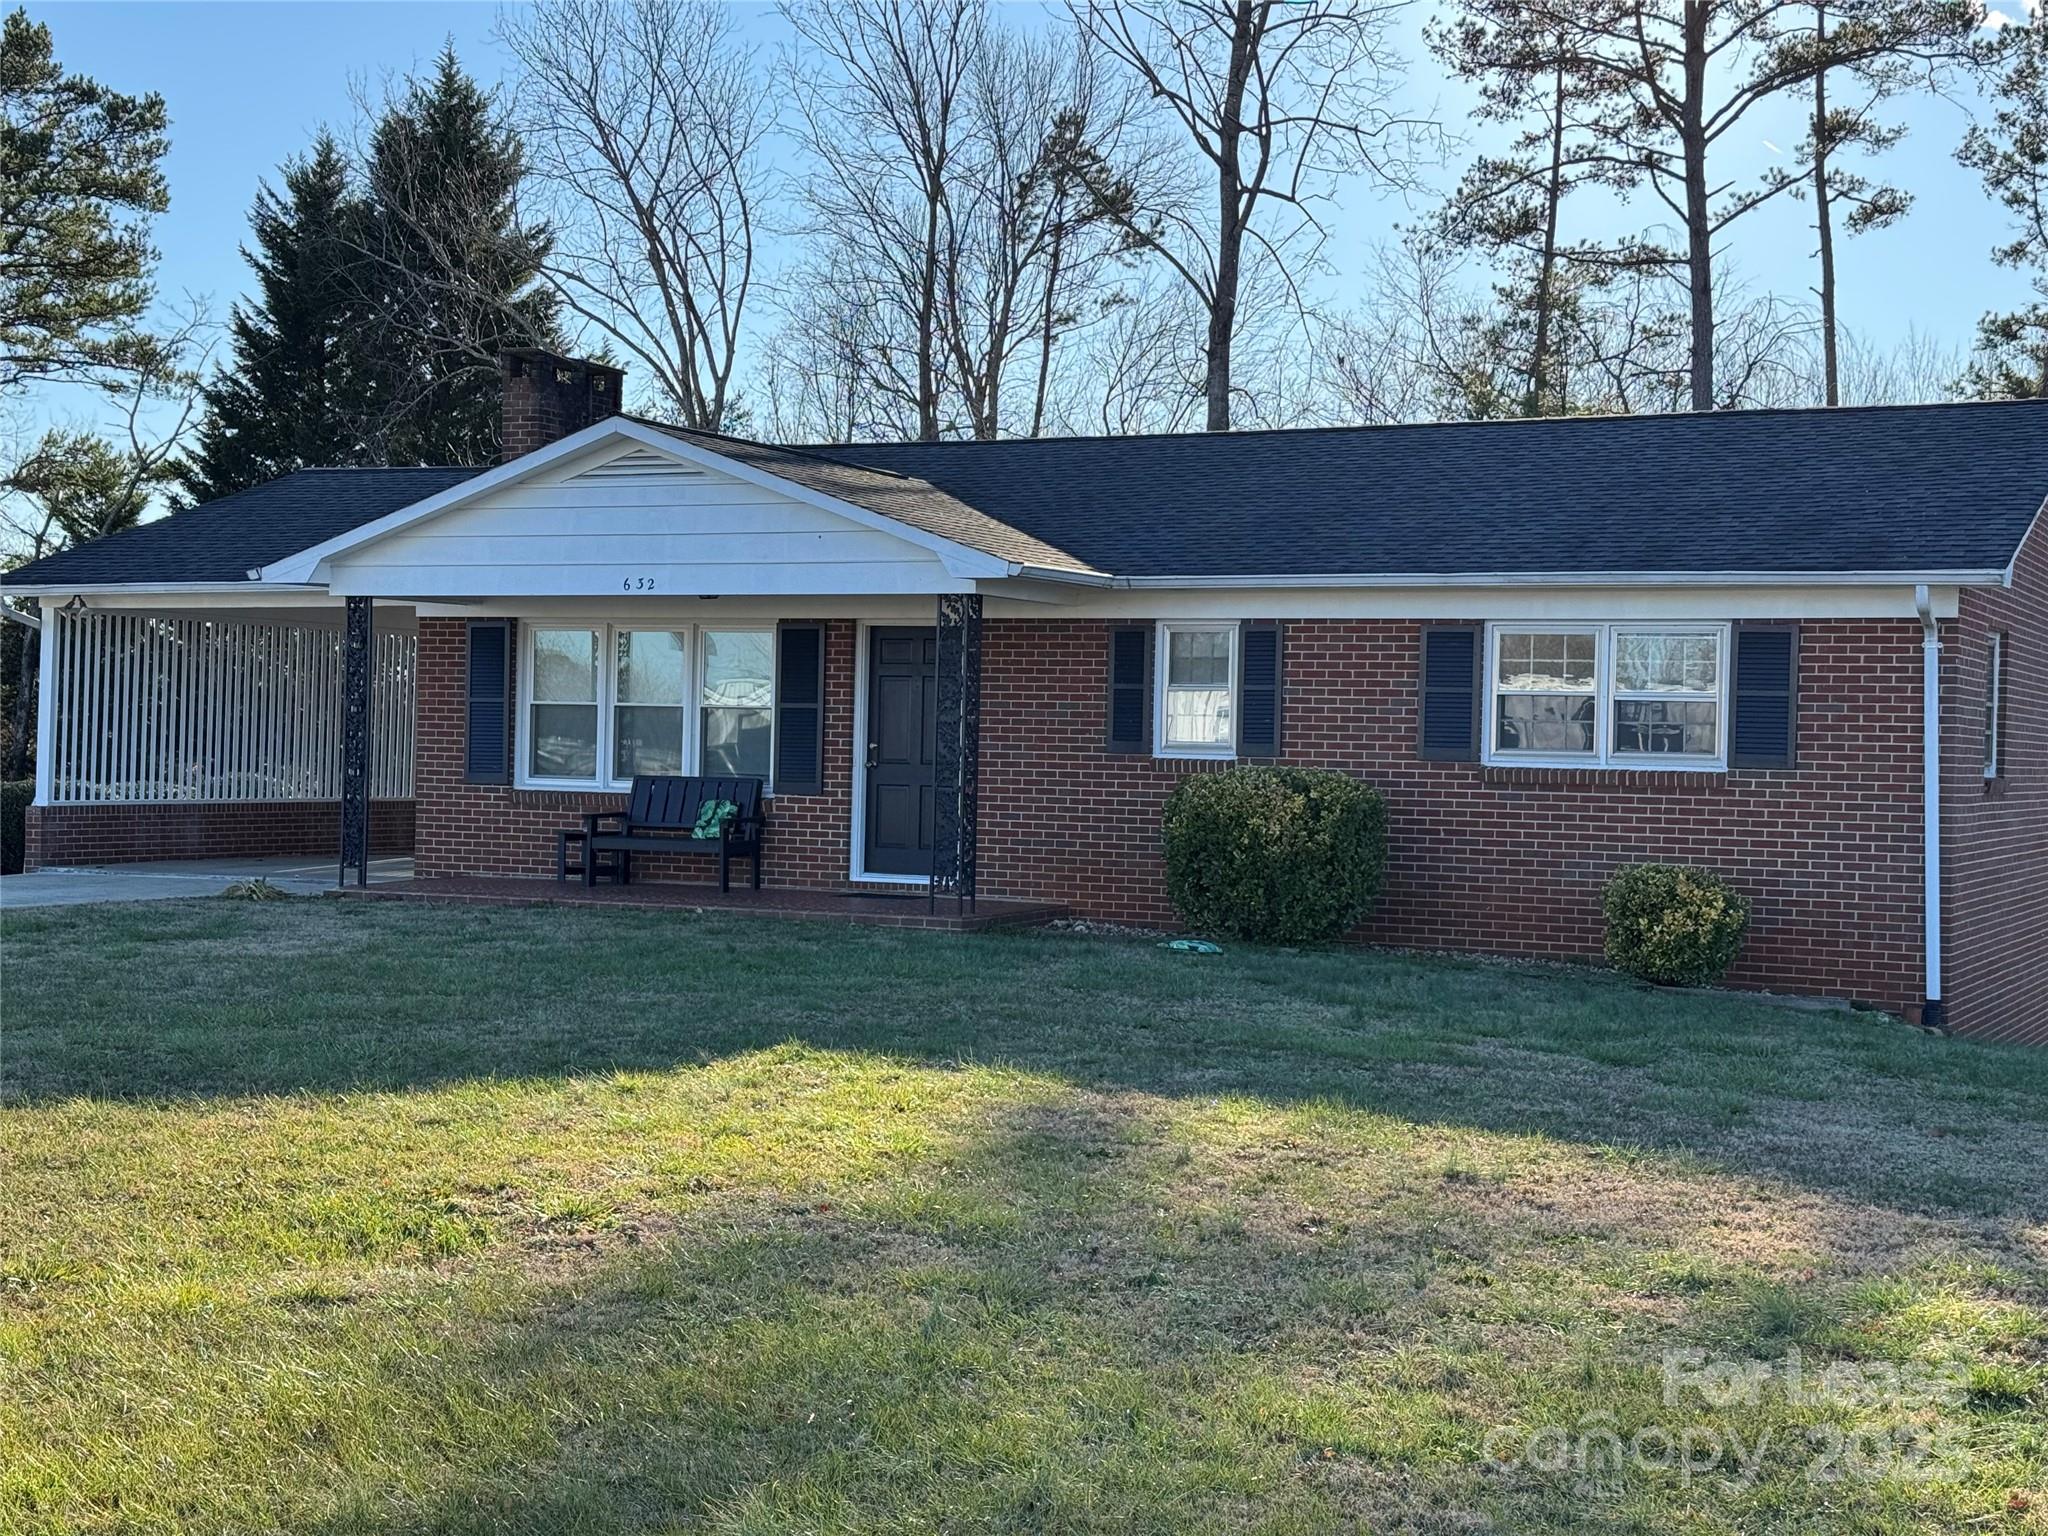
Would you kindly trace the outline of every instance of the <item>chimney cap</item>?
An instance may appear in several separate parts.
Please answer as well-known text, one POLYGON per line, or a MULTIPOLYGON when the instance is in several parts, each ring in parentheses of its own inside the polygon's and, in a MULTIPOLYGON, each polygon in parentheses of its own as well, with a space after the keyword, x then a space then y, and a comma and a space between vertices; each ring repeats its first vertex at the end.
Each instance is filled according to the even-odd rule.
POLYGON ((535 367, 548 367, 623 378, 624 368, 588 359, 571 358, 542 347, 510 347, 499 350, 500 362, 514 362, 535 367))

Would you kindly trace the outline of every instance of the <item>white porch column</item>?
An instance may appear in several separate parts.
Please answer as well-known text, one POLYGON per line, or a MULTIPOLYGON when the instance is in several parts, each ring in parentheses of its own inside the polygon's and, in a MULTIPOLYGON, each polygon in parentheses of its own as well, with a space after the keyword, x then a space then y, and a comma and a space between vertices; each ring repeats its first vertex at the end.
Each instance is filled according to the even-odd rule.
POLYGON ((36 756, 34 806, 46 806, 52 804, 56 761, 59 748, 55 731, 58 652, 63 625, 56 605, 44 598, 38 605, 41 626, 38 635, 38 669, 36 727, 36 756))

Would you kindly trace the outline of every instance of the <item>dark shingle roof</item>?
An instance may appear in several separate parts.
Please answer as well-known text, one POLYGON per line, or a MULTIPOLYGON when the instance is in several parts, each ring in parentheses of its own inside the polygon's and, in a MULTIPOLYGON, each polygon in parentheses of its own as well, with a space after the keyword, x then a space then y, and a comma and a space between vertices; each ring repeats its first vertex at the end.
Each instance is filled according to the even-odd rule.
POLYGON ((921 478, 1103 571, 1125 576, 1630 572, 1918 572, 2004 569, 2048 495, 2048 403, 2013 402, 1599 418, 1140 437, 839 447, 829 452, 921 478))
POLYGON ((1016 563, 1082 573, 1090 568, 1061 550, 950 495, 908 471, 881 470, 855 462, 864 456, 861 448, 791 448, 646 422, 664 433, 817 492, 860 507, 954 542, 1016 563))
POLYGON ((251 569, 298 552, 451 487, 482 472, 472 467, 303 469, 252 488, 47 557, 7 573, 6 584, 227 583, 244 581, 251 569))
MULTIPOLYGON (((694 432, 674 435, 917 527, 1019 563, 1128 577, 1618 573, 1909 574, 2003 570, 2048 495, 2048 403, 2008 402, 1085 439, 781 448, 694 432)), ((38 562, 7 575, 6 585, 241 581, 248 572, 467 480, 473 469, 309 470, 38 562)))

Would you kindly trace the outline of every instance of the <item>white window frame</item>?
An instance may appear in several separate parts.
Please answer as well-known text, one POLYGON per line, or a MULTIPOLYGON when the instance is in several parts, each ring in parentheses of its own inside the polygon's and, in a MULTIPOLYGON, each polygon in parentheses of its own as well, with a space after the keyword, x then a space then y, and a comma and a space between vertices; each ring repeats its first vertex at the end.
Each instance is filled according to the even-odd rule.
POLYGON ((684 636, 685 696, 683 700, 682 774, 697 775, 701 770, 704 633, 753 632, 771 636, 770 775, 764 775, 764 795, 772 797, 776 734, 778 728, 773 623, 704 623, 598 619, 565 616, 520 621, 514 788, 622 793, 631 789, 631 780, 614 778, 615 710, 617 706, 616 639, 621 632, 675 633, 684 636), (540 776, 531 771, 532 723, 535 634, 542 630, 592 630, 598 634, 599 653, 597 775, 588 779, 540 776))
POLYGON ((1990 632, 1987 662, 1987 682, 1985 736, 1986 747, 1982 777, 1988 782, 2001 777, 2004 744, 2000 729, 2000 719, 2003 697, 2004 632, 1990 632))
POLYGON ((1163 620, 1158 623, 1154 648, 1154 685, 1153 756, 1159 759, 1233 760, 1236 756, 1240 721, 1239 693, 1242 627, 1240 621, 1198 620, 1163 620), (1166 738, 1166 708, 1171 636, 1190 632, 1226 632, 1229 636, 1228 692, 1231 715, 1231 739, 1227 745, 1206 747, 1168 745, 1166 738))
POLYGON ((1727 767, 1732 659, 1732 625, 1722 621, 1595 621, 1534 619, 1493 621, 1486 626, 1481 760, 1488 766, 1569 768, 1592 771, 1631 770, 1725 772, 1727 767), (1717 644, 1716 747, 1712 755, 1620 752, 1613 745, 1616 700, 1701 698, 1705 695, 1644 694, 1614 689, 1615 637, 1625 634, 1712 634, 1717 644), (1502 634, 1530 633, 1594 634, 1594 750, 1587 753, 1561 753, 1497 748, 1499 643, 1502 634))

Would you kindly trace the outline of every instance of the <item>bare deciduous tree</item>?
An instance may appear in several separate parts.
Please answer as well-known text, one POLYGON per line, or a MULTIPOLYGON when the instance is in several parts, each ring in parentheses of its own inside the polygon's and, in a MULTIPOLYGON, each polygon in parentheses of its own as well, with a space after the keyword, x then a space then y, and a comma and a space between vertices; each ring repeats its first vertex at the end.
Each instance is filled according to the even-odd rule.
POLYGON ((632 360, 657 393, 659 412, 688 427, 716 431, 729 425, 735 370, 755 279, 757 209, 763 178, 758 149, 770 125, 766 93, 750 52, 738 43, 730 10, 710 0, 544 0, 508 14, 500 33, 527 77, 516 99, 533 183, 545 196, 556 243, 542 270, 565 309, 632 360))
POLYGON ((967 135, 965 94, 987 22, 982 0, 790 0, 783 11, 800 41, 791 54, 790 83, 812 169, 804 184, 816 242, 839 300, 868 312, 862 323, 887 339, 866 359, 878 390, 899 402, 914 437, 935 440, 949 424, 941 417, 946 359, 939 317, 947 251, 949 189, 967 135))
POLYGON ((1388 185, 1410 181, 1418 138, 1434 133, 1433 125, 1403 116, 1393 105, 1402 76, 1391 33, 1399 0, 1070 0, 1075 20, 1103 49, 1134 74, 1202 163, 1211 199, 1204 211, 1185 177, 1148 180, 1119 222, 1130 244, 1157 254, 1197 296, 1203 311, 1206 423, 1210 431, 1230 428, 1233 397, 1232 364, 1248 248, 1291 287, 1321 247, 1322 230, 1314 210, 1340 173, 1363 172, 1388 185))
POLYGON ((1081 305, 1120 244, 1113 220, 1131 204, 1130 184, 1113 170, 1113 157, 1135 108, 1135 94, 1126 83, 1105 81, 1098 61, 1081 40, 1032 37, 987 25, 970 60, 962 150, 946 189, 939 312, 953 385, 959 392, 971 436, 993 439, 1005 426, 1016 390, 1011 365, 1035 352, 1026 435, 1042 431, 1056 346, 1081 318, 1081 305))

